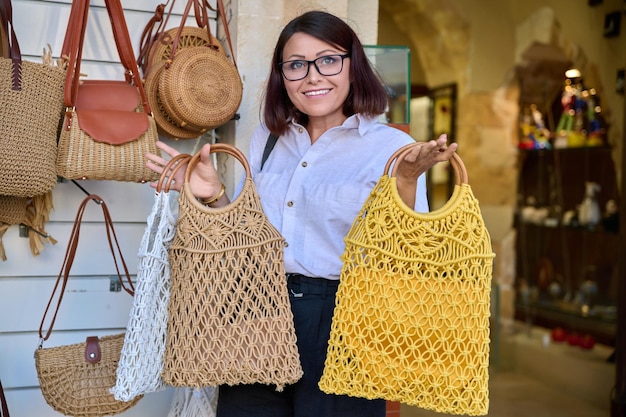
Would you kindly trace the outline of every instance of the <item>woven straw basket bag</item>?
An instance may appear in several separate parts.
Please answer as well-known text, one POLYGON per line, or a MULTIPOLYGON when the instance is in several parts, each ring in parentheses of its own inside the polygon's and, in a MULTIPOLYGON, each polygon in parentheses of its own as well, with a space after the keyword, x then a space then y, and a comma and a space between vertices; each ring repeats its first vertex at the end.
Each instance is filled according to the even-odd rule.
POLYGON ((156 146, 158 131, 143 85, 135 58, 123 8, 119 0, 106 0, 105 3, 112 29, 115 46, 125 73, 125 80, 81 80, 81 66, 85 43, 85 34, 88 28, 90 3, 77 1, 72 3, 70 18, 63 46, 63 54, 68 56, 68 69, 65 85, 65 104, 67 109, 59 137, 56 165, 58 175, 67 179, 81 179, 141 182, 157 180, 159 176, 145 166, 144 155, 148 153, 161 154, 156 146))
POLYGON ((490 291, 493 252, 478 204, 467 181, 467 174, 460 158, 455 154, 451 162, 456 174, 456 185, 450 199, 441 209, 428 213, 417 213, 403 203, 397 191, 395 172, 396 164, 414 143, 399 150, 391 157, 383 175, 367 200, 347 236, 339 287, 324 372, 319 384, 323 392, 369 398, 380 398, 451 414, 484 415, 488 409, 488 386, 490 291), (395 169, 389 174, 392 163, 395 169))
POLYGON ((241 192, 229 205, 219 208, 207 207, 198 202, 191 192, 189 180, 192 171, 199 161, 199 153, 192 158, 188 165, 182 190, 179 197, 179 215, 176 234, 169 251, 172 282, 164 365, 163 380, 170 385, 194 387, 259 383, 276 386, 279 391, 287 384, 295 383, 302 374, 286 283, 283 259, 284 239, 269 222, 263 210, 252 179, 249 166, 243 154, 235 147, 224 144, 211 145, 211 152, 222 152, 235 157, 245 167, 246 177, 241 192))
POLYGON ((132 296, 134 289, 128 268, 124 259, 108 208, 103 199, 97 195, 91 193, 81 202, 73 226, 61 268, 39 326, 39 347, 35 352, 35 366, 42 395, 48 405, 61 414, 77 417, 96 417, 119 414, 135 406, 142 396, 138 396, 127 402, 116 400, 109 390, 116 384, 116 371, 124 340, 124 333, 101 336, 88 336, 84 342, 51 347, 42 346, 50 337, 64 296, 79 243, 80 229, 87 206, 91 201, 98 204, 102 210, 107 239, 120 284, 125 291, 132 296), (44 331, 45 324, 49 327, 44 331))
MULTIPOLYGON (((241 102, 243 90, 243 85, 236 64, 222 0, 217 1, 218 13, 222 23, 231 54, 229 59, 220 41, 211 33, 207 16, 211 8, 208 3, 195 0, 188 0, 178 27, 165 30, 165 25, 171 14, 171 7, 148 46, 143 44, 141 50, 146 51, 140 59, 146 63, 143 67, 148 100, 155 113, 155 119, 160 133, 165 136, 178 139, 196 138, 209 130, 222 126, 233 118, 241 102), (185 25, 193 4, 198 27, 185 25)), ((162 9, 157 8, 154 16, 144 30, 143 41, 150 39, 149 35, 157 21, 161 19, 162 9)))

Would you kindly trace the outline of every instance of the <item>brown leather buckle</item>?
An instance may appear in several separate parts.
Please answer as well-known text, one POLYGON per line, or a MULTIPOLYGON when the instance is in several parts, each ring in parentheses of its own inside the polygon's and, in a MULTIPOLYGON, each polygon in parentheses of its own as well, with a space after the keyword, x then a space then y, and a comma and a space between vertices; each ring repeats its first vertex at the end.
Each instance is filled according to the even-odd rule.
POLYGON ((95 364, 99 362, 101 358, 101 352, 99 344, 99 338, 96 336, 90 336, 86 338, 85 359, 88 363, 95 364))

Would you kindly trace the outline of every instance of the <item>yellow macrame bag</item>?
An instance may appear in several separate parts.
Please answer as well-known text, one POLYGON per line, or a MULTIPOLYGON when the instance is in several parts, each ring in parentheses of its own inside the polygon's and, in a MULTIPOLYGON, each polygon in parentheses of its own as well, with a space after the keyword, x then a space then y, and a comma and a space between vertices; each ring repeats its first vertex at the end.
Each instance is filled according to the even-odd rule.
POLYGON ((488 389, 490 293, 493 254, 489 234, 485 227, 478 203, 467 181, 467 171, 456 153, 450 162, 456 173, 456 184, 450 199, 441 209, 428 213, 417 213, 403 203, 397 191, 394 162, 400 161, 412 144, 397 151, 390 159, 381 178, 366 202, 345 239, 346 245, 324 372, 318 385, 325 393, 342 394, 371 399, 385 399, 449 414, 486 415, 489 406, 488 389))

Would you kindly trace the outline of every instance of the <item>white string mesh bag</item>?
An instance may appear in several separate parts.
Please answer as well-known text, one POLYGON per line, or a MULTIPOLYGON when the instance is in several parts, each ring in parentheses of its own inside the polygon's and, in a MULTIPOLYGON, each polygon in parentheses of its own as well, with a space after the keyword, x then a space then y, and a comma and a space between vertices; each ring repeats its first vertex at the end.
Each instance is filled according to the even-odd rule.
POLYGON ((171 287, 171 270, 168 254, 169 247, 176 233, 176 217, 172 209, 172 203, 176 203, 176 198, 170 199, 169 185, 175 171, 187 162, 191 155, 182 154, 173 158, 165 168, 158 183, 152 210, 147 219, 147 223, 138 253, 139 259, 135 292, 116 376, 116 385, 110 389, 116 400, 128 401, 140 395, 161 390, 167 386, 161 378, 167 333, 168 311, 171 287), (167 176, 173 166, 172 173, 167 176))

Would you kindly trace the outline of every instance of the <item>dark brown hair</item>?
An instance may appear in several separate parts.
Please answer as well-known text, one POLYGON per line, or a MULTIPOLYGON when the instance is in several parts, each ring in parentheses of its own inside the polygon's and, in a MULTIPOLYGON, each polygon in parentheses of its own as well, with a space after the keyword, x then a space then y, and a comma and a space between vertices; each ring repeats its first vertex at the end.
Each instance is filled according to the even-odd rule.
POLYGON ((279 36, 274 52, 271 65, 271 70, 265 93, 264 106, 264 121, 271 133, 279 136, 287 131, 289 118, 293 118, 296 122, 306 125, 308 121, 308 116, 298 111, 289 98, 285 89, 283 78, 278 64, 283 60, 282 54, 285 46, 289 39, 296 33, 304 33, 330 44, 350 54, 350 91, 343 107, 343 113, 347 116, 359 113, 374 117, 384 112, 388 103, 388 97, 385 87, 380 78, 373 69, 356 34, 348 24, 341 19, 331 14, 321 11, 310 11, 295 18, 286 25, 279 36))

